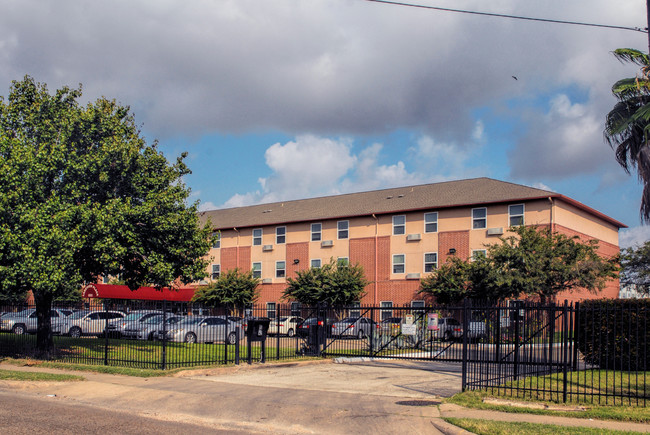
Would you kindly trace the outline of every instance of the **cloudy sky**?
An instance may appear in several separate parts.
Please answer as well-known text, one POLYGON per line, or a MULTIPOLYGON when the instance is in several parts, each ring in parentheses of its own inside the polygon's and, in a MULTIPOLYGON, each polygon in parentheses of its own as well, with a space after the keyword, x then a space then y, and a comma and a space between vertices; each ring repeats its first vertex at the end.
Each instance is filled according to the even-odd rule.
MULTIPOLYGON (((574 198, 627 224, 631 228, 621 233, 622 246, 650 239, 648 228, 639 225, 640 184, 618 166, 602 135, 605 115, 615 103, 610 88, 617 79, 636 75, 636 67, 617 62, 610 52, 622 46, 647 50, 647 35, 639 32, 496 18, 382 4, 363 0, 170 0, 90 2, 68 1, 4 0, 0 10, 0 95, 7 95, 11 82, 28 74, 53 89, 82 84, 87 101, 103 95, 130 106, 148 141, 159 140, 160 147, 170 159, 187 150, 192 175, 186 181, 204 209, 483 176, 549 189, 574 198)), ((522 16, 646 28, 644 0, 546 0, 540 3, 521 0, 417 0, 416 4, 522 16)))

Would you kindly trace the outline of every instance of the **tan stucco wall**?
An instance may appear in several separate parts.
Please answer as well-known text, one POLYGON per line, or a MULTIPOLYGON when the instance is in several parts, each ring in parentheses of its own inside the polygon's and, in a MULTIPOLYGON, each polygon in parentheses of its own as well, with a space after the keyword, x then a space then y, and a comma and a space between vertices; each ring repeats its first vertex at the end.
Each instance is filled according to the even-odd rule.
POLYGON ((599 240, 618 246, 618 228, 612 224, 605 221, 605 220, 591 214, 561 200, 556 200, 553 210, 554 214, 554 223, 574 230, 599 240))

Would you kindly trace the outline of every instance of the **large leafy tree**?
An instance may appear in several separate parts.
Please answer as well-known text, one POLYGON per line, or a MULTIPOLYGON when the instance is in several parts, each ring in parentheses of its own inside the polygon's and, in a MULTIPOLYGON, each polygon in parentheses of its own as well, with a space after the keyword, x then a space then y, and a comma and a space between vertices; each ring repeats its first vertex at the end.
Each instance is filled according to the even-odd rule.
POLYGON ((235 269, 231 269, 221 275, 207 286, 199 288, 196 292, 193 301, 212 307, 226 306, 229 310, 238 310, 243 311, 245 307, 254 303, 258 297, 258 288, 260 280, 253 276, 253 271, 245 272, 235 269))
POLYGON ((67 297, 78 292, 84 282, 95 281, 99 275, 120 275, 132 290, 144 284, 162 287, 178 282, 186 283, 205 277, 206 262, 203 258, 209 250, 209 227, 199 228, 196 204, 187 205, 189 190, 182 182, 182 177, 190 172, 181 156, 171 165, 156 147, 145 144, 128 108, 103 97, 84 106, 80 104, 81 89, 61 88, 51 95, 45 86, 28 77, 13 83, 8 98, 0 100, 0 261, 0 294, 23 296, 29 290, 33 290, 38 316, 37 342, 39 351, 46 355, 53 351, 49 311, 53 299, 67 297))
POLYGON ((551 300, 560 292, 582 288, 594 292, 602 290, 609 279, 615 278, 618 269, 617 258, 602 258, 597 253, 598 242, 594 240, 583 242, 576 237, 571 237, 543 228, 520 226, 511 228, 512 235, 500 238, 500 242, 487 246, 487 254, 471 261, 455 258, 422 280, 420 292, 433 295, 442 303, 456 303, 466 298, 490 300, 501 300, 525 295, 536 296, 543 302, 551 300))
POLYGON ((617 161, 628 174, 634 169, 644 186, 642 194, 640 213, 643 222, 650 222, 650 148, 649 144, 650 134, 650 61, 647 54, 635 49, 624 48, 613 51, 616 58, 623 62, 630 62, 640 67, 640 74, 635 77, 622 79, 615 83, 611 90, 618 101, 612 110, 607 114, 604 135, 606 140, 614 150, 617 161))
POLYGON ((628 248, 622 251, 621 256, 621 268, 620 279, 621 285, 633 285, 637 291, 643 294, 650 295, 650 241, 646 241, 643 245, 628 248))
POLYGON ((284 299, 297 301, 309 306, 314 306, 320 303, 325 303, 332 306, 345 306, 360 300, 365 293, 365 287, 370 283, 365 278, 365 274, 362 266, 358 264, 354 265, 345 264, 333 259, 328 263, 319 268, 314 268, 298 271, 295 278, 287 278, 287 286, 283 295, 284 299))

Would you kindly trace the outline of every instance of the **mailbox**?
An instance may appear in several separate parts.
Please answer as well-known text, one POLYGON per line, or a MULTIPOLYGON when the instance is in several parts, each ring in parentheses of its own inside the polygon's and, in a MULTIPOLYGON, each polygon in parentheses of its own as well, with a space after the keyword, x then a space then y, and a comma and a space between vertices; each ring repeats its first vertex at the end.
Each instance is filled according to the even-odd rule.
POLYGON ((270 323, 270 319, 266 318, 267 319, 249 319, 247 325, 246 335, 249 342, 264 342, 266 339, 268 329, 270 323))

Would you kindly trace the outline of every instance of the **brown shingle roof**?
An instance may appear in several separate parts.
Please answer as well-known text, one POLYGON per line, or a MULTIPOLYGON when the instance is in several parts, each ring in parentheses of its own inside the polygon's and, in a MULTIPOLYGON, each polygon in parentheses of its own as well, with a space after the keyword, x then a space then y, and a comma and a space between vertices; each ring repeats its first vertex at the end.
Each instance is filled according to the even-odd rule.
POLYGON ((597 215, 620 227, 624 225, 583 205, 576 201, 553 192, 488 178, 473 179, 445 182, 323 197, 296 200, 201 212, 200 217, 204 223, 209 217, 215 229, 238 228, 330 219, 395 213, 428 209, 433 210, 454 207, 520 201, 552 197, 568 200, 574 205, 597 215))

